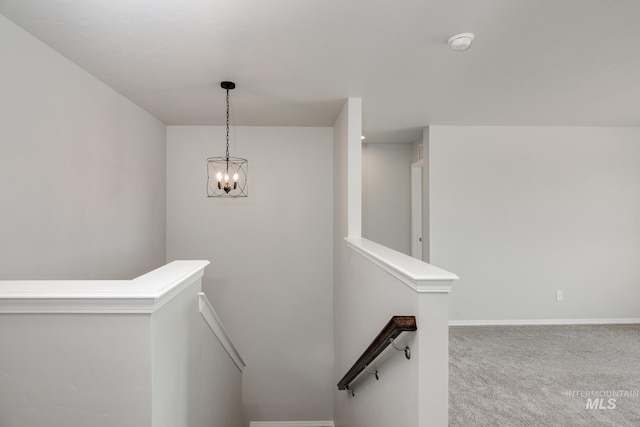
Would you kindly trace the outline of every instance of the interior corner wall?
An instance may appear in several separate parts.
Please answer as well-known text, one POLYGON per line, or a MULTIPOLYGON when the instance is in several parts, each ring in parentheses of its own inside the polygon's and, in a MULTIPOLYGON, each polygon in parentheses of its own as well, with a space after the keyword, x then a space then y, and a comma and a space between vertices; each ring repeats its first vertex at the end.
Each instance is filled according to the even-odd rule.
POLYGON ((333 328, 332 245, 333 216, 332 171, 332 128, 232 126, 230 151, 233 155, 248 159, 248 197, 235 199, 207 198, 207 158, 224 154, 225 128, 220 126, 167 126, 167 253, 168 259, 204 259, 212 261, 204 274, 203 289, 221 318, 247 366, 243 373, 243 409, 246 426, 251 421, 308 421, 332 419, 333 328))
POLYGON ((201 314, 199 308, 199 294, 201 290, 202 280, 198 279, 186 287, 168 303, 161 307, 151 315, 151 348, 150 355, 152 400, 151 404, 153 419, 152 427, 211 427, 215 426, 228 427, 244 427, 242 416, 242 374, 201 314))
POLYGON ((640 128, 565 127, 482 127, 430 126, 430 169, 431 261, 441 267, 457 273, 460 277, 451 294, 451 320, 583 319, 613 319, 640 318, 640 150, 640 128), (564 291, 564 301, 556 302, 556 290, 564 291))
POLYGON ((334 124, 333 145, 333 174, 334 178, 333 189, 334 228, 333 233, 333 258, 334 262, 333 281, 334 294, 333 315, 334 340, 333 345, 334 370, 332 376, 333 406, 334 412, 333 417, 336 427, 349 426, 350 417, 349 408, 344 401, 344 397, 335 385, 344 374, 341 367, 335 362, 343 357, 344 347, 348 338, 345 333, 346 328, 341 327, 347 319, 347 311, 342 307, 346 304, 345 297, 350 289, 347 283, 348 269, 347 259, 350 255, 345 239, 348 235, 348 189, 345 183, 349 178, 348 172, 349 164, 349 129, 350 123, 349 110, 349 101, 348 99, 334 124))
POLYGON ((346 247, 345 239, 348 235, 348 189, 345 183, 349 179, 348 174, 348 155, 349 101, 347 101, 334 124, 333 131, 333 218, 334 226, 333 230, 334 258, 334 286, 339 275, 337 273, 341 265, 339 261, 344 254, 344 250, 346 247))
POLYGON ((408 255, 411 255, 411 165, 413 148, 412 144, 362 144, 362 237, 378 243, 408 255))
POLYGON ((422 176, 423 180, 422 215, 422 228, 423 250, 423 255, 422 260, 430 264, 430 228, 431 224, 430 217, 430 166, 429 157, 430 153, 429 146, 429 127, 423 128, 423 137, 421 142, 423 146, 423 171, 422 176))
POLYGON ((349 179, 349 167, 359 171, 363 156, 358 150, 361 145, 361 100, 349 99, 334 124, 334 304, 333 324, 334 328, 334 368, 332 385, 335 427, 383 427, 398 425, 409 427, 418 425, 418 357, 414 354, 408 364, 404 357, 387 361, 384 366, 386 373, 378 384, 372 377, 358 382, 356 396, 352 397, 347 390, 338 390, 336 384, 384 325, 390 317, 399 313, 416 313, 418 301, 413 291, 378 266, 348 247, 345 238, 349 235, 348 218, 351 198, 359 201, 359 197, 349 193, 345 184, 349 179), (402 405, 388 405, 403 392, 402 405))
POLYGON ((0 82, 0 190, 2 197, 0 216, 0 279, 130 279, 160 266, 165 262, 165 184, 166 136, 163 124, 81 69, 0 15, 0 62, 2 66, 0 82))
MULTIPOLYGON (((347 236, 350 238, 362 238, 362 127, 362 100, 359 98, 349 98, 345 104, 339 116, 347 118, 344 129, 347 142, 346 153, 347 162, 346 179, 342 184, 346 186, 347 190, 347 236)), ((335 123, 339 123, 342 119, 338 119, 335 123)))

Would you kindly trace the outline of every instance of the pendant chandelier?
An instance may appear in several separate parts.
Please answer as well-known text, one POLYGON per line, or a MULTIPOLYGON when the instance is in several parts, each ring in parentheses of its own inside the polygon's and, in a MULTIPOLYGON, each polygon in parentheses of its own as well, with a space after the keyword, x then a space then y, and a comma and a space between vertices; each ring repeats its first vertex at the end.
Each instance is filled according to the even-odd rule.
POLYGON ((248 160, 236 157, 230 157, 229 150, 229 91, 235 88, 235 83, 227 81, 223 81, 220 85, 226 92, 226 153, 225 157, 212 157, 207 159, 207 191, 208 197, 217 197, 228 198, 247 197, 248 193, 247 181, 248 175, 248 160))

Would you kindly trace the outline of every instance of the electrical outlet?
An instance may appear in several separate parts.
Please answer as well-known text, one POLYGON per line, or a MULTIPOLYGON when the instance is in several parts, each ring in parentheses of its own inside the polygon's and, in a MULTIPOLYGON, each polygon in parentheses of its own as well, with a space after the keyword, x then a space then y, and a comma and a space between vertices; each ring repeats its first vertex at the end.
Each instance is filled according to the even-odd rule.
POLYGON ((559 301, 563 301, 563 291, 561 290, 557 290, 556 293, 556 301, 561 302, 559 301))

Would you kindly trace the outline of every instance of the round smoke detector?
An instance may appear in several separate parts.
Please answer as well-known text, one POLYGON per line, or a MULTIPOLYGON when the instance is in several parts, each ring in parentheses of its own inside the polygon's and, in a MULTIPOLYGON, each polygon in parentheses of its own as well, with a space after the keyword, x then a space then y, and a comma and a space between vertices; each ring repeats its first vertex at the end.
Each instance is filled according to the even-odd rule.
POLYGON ((451 47, 453 49, 458 51, 462 51, 468 49, 471 45, 474 38, 475 37, 473 33, 460 33, 449 38, 448 43, 451 47))

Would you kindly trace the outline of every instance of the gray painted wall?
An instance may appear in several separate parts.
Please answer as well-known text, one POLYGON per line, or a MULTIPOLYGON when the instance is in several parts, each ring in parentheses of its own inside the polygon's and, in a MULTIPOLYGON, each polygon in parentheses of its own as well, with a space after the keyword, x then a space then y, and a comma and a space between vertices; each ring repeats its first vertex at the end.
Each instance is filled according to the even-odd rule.
MULTIPOLYGON (((342 247, 335 258, 341 265, 341 274, 336 278, 335 291, 335 342, 336 348, 334 392, 336 427, 381 427, 396 426, 419 427, 418 397, 419 352, 416 334, 404 334, 400 346, 407 344, 412 348, 412 358, 408 360, 400 353, 391 349, 385 358, 376 362, 380 364, 380 381, 376 381, 372 375, 366 376, 352 385, 356 394, 354 398, 346 391, 339 391, 335 385, 342 378, 393 315, 414 315, 418 317, 418 294, 351 249, 342 247)), ((443 345, 439 342, 430 345, 443 345)))
POLYGON ((451 319, 458 320, 525 319, 640 318, 640 160, 640 128, 558 127, 464 127, 430 126, 430 152, 431 262, 461 276, 451 295, 451 319), (564 302, 555 302, 555 290, 564 290, 564 302))
MULTIPOLYGON (((334 349, 335 357, 334 380, 334 418, 336 427, 357 427, 418 426, 447 425, 448 344, 448 294, 433 292, 418 293, 411 289, 396 276, 347 246, 345 236, 357 237, 349 223, 353 199, 359 198, 346 190, 352 185, 345 185, 348 174, 360 169, 362 158, 359 136, 361 132, 360 100, 349 99, 334 125, 334 219, 334 349), (380 363, 381 379, 377 382, 370 374, 353 384, 357 394, 354 398, 346 391, 339 391, 335 386, 393 315, 416 315, 419 331, 402 336, 411 347, 411 360, 390 350, 380 363)), ((416 260, 398 253, 388 260, 396 265, 409 261, 414 268, 416 260)), ((359 181, 359 174, 350 178, 359 181)))
POLYGON ((0 214, 0 279, 130 279, 162 265, 165 259, 165 126, 160 122, 0 15, 0 62, 3 68, 0 83, 0 193, 3 199, 0 214))
POLYGON ((418 149, 417 145, 422 144, 422 158, 423 162, 422 183, 423 187, 422 208, 422 225, 423 247, 423 255, 422 260, 426 262, 430 262, 430 228, 431 224, 430 217, 430 198, 429 194, 430 184, 429 159, 429 127, 423 129, 423 138, 414 144, 416 149, 414 158, 418 161, 419 157, 417 150, 418 149))
POLYGON ((199 313, 198 298, 202 280, 192 279, 192 283, 153 314, 87 313, 66 313, 58 314, 34 313, 0 314, 0 367, 2 374, 0 385, 0 425, 4 427, 114 427, 204 427, 213 426, 242 427, 241 388, 241 373, 199 313))
POLYGON ((249 197, 244 199, 211 199, 206 197, 206 158, 224 154, 224 127, 169 126, 167 168, 168 210, 167 259, 206 259, 212 261, 204 275, 204 289, 228 330, 247 365, 243 375, 243 400, 245 421, 332 420, 333 358, 332 309, 333 305, 332 272, 333 201, 332 128, 232 127, 231 155, 248 158, 249 164, 249 197))
POLYGON ((151 405, 150 316, 122 314, 0 314, 0 360, 3 377, 0 383, 0 425, 4 427, 110 427, 114 426, 133 427, 151 426, 151 405))
POLYGON ((153 397, 152 401, 153 427, 173 427, 177 426, 200 427, 222 426, 229 427, 239 427, 243 426, 242 409, 242 374, 206 323, 199 311, 199 299, 198 294, 201 290, 201 281, 197 280, 151 316, 151 351, 152 389, 153 397))
POLYGON ((411 192, 410 179, 413 148, 411 144, 363 144, 362 151, 362 237, 366 238, 406 254, 411 254, 411 210, 411 192))
POLYGON ((396 359, 387 361, 383 381, 377 382, 371 377, 358 382, 358 394, 354 399, 345 391, 337 391, 337 383, 367 347, 391 316, 400 313, 414 315, 417 311, 417 299, 412 297, 410 290, 357 253, 347 247, 345 240, 348 233, 348 194, 345 182, 347 178, 348 138, 349 126, 362 126, 349 117, 348 103, 343 109, 334 126, 334 216, 335 220, 334 235, 334 341, 335 365, 332 384, 334 403, 334 419, 336 427, 371 427, 395 425, 416 426, 418 422, 418 413, 407 408, 414 409, 418 398, 416 357, 409 361, 396 359), (408 401, 399 406, 388 405, 398 387, 404 387, 408 401))

